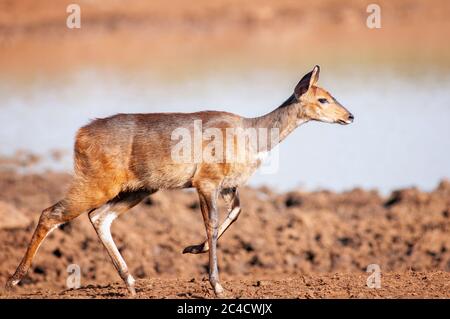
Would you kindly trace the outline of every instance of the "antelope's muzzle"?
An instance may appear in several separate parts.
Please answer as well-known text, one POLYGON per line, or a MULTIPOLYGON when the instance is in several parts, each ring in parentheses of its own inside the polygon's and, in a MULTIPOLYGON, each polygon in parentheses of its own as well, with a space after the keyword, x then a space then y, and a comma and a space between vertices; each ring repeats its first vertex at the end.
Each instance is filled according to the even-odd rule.
POLYGON ((352 123, 354 121, 354 117, 353 114, 349 113, 348 119, 348 123, 352 123))
POLYGON ((349 113, 347 117, 347 119, 340 119, 336 122, 343 125, 351 124, 353 122, 354 118, 353 114, 349 113))

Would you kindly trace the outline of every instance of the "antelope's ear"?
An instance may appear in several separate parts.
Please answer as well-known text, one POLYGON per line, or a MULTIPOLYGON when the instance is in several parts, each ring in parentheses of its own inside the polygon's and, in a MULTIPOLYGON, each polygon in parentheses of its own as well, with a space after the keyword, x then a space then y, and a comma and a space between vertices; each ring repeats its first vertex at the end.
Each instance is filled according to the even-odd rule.
POLYGON ((310 86, 315 85, 316 85, 319 79, 320 69, 321 68, 317 65, 313 68, 312 73, 312 75, 310 81, 310 86))
POLYGON ((294 93, 296 97, 297 98, 298 98, 306 92, 312 85, 316 84, 319 78, 320 68, 317 64, 313 70, 304 76, 300 81, 295 88, 294 93))

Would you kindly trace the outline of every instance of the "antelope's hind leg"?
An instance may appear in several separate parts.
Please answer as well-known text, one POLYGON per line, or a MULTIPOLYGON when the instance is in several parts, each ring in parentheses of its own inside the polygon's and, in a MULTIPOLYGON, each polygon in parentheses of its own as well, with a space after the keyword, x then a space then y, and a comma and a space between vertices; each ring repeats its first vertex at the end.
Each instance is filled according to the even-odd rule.
POLYGON ((89 216, 90 220, 96 231, 103 245, 107 251, 112 261, 120 276, 125 283, 129 291, 132 295, 136 294, 134 286, 134 279, 129 272, 128 268, 115 243, 112 237, 110 226, 116 217, 130 209, 142 201, 142 200, 151 193, 143 190, 139 192, 134 192, 121 194, 114 199, 90 213, 89 216))
POLYGON ((69 221, 80 215, 84 210, 71 209, 67 209, 67 200, 63 200, 49 207, 42 212, 37 226, 34 232, 25 254, 15 272, 6 283, 6 289, 10 289, 18 284, 26 274, 31 266, 33 258, 44 239, 56 228, 60 225, 69 221))

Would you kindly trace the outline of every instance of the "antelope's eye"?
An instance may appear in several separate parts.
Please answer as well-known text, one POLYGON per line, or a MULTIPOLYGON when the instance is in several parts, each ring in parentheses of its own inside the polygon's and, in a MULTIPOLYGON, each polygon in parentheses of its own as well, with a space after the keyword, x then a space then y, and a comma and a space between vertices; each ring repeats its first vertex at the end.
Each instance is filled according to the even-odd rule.
POLYGON ((329 101, 325 98, 319 98, 318 101, 322 104, 327 104, 328 102, 329 101))

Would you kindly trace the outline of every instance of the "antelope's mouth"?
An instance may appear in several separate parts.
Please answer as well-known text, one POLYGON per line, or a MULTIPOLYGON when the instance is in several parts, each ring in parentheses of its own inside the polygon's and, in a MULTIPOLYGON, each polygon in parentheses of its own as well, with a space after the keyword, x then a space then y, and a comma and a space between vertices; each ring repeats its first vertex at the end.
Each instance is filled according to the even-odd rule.
POLYGON ((347 119, 343 120, 345 119, 340 119, 336 122, 342 125, 347 125, 352 123, 354 119, 354 116, 351 114, 349 114, 347 119))

